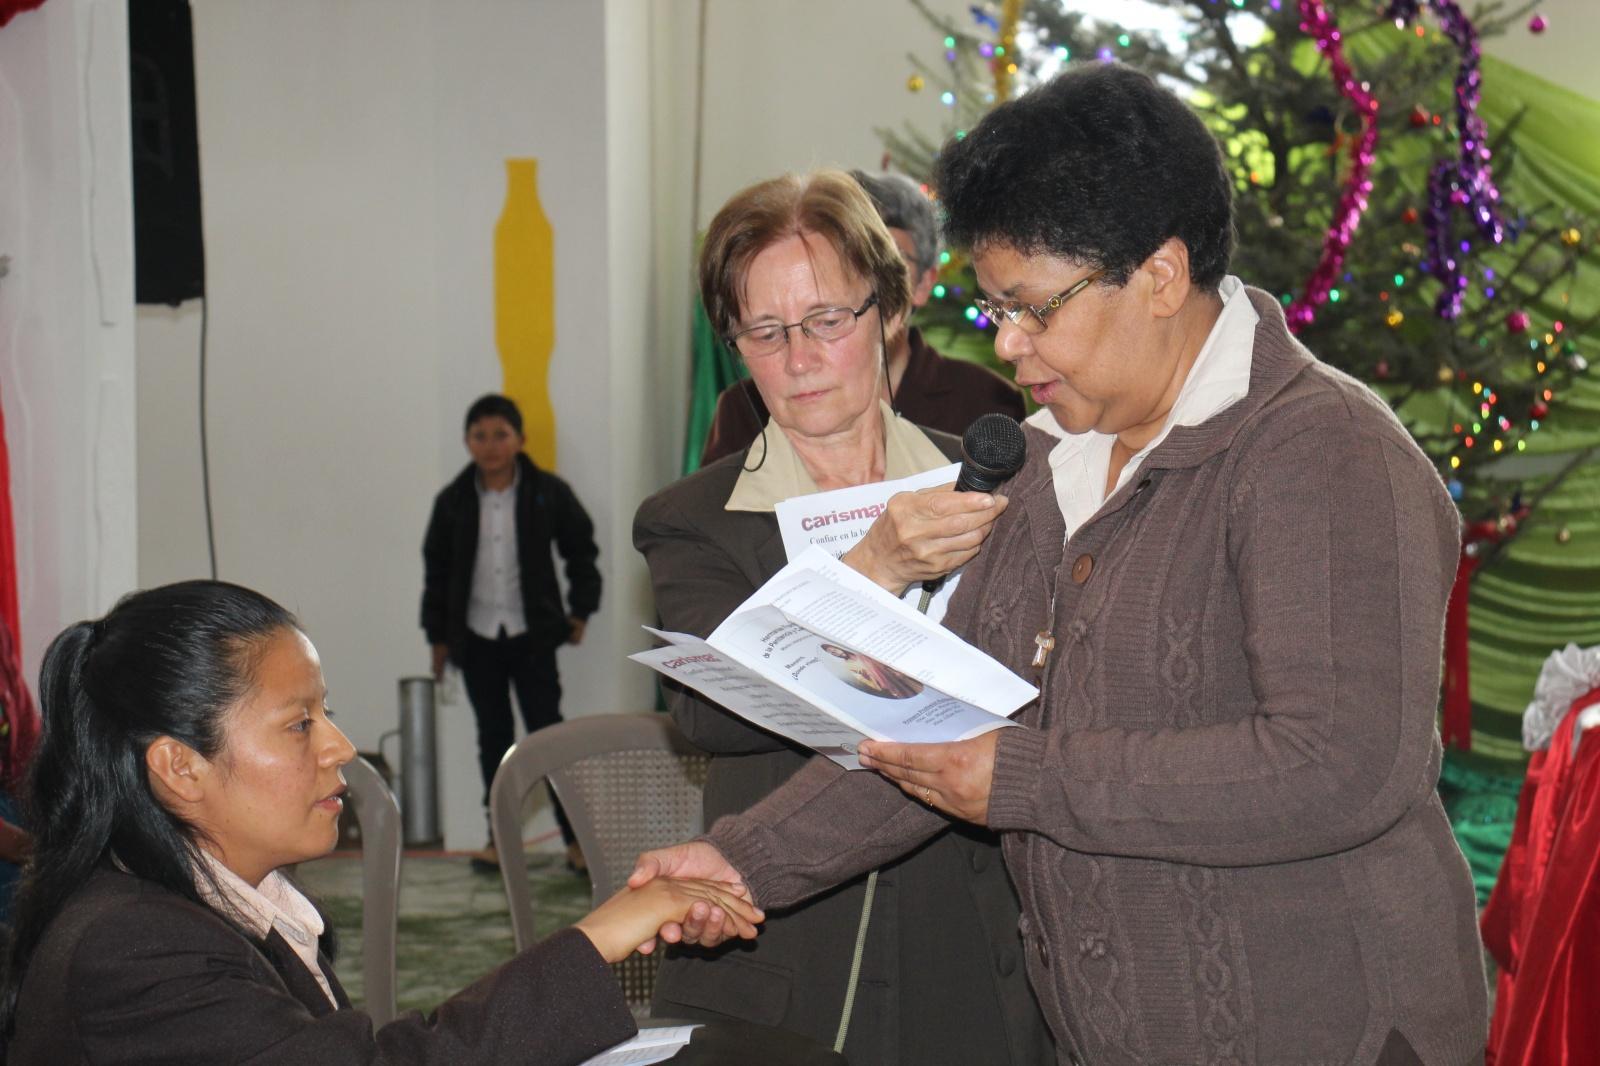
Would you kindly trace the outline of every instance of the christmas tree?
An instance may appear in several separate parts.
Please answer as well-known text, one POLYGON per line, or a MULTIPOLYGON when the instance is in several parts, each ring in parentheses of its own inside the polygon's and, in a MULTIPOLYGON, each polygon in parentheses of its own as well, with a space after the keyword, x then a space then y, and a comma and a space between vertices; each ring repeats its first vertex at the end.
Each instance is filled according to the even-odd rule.
MULTIPOLYGON (((1321 359, 1372 384, 1387 397, 1446 479, 1466 516, 1493 520, 1509 534, 1534 500, 1497 460, 1530 449, 1588 360, 1581 343, 1600 317, 1600 307, 1573 306, 1582 271, 1595 269, 1593 225, 1574 205, 1517 195, 1515 120, 1468 151, 1477 172, 1461 176, 1462 142, 1482 137, 1475 41, 1521 22, 1525 10, 1431 20, 1402 0, 1385 19, 1370 4, 1310 5, 1324 21, 1308 20, 1295 0, 1150 0, 1118 9, 1144 8, 1176 29, 1161 32, 1097 20, 1054 0, 972 8, 972 23, 957 27, 913 0, 942 36, 942 60, 913 55, 908 89, 937 94, 949 110, 943 130, 881 131, 894 166, 924 180, 942 140, 961 136, 997 100, 1023 91, 1076 62, 1123 62, 1147 71, 1185 96, 1211 123, 1237 181, 1238 250, 1233 271, 1282 297, 1299 336, 1321 359), (1471 179, 1490 189, 1491 224, 1477 224, 1471 179), (1343 87, 1331 69, 1343 62, 1352 70, 1343 87)), ((971 358, 991 342, 993 327, 971 306, 972 272, 959 255, 951 255, 922 325, 971 358)))
MULTIPOLYGON (((1293 329, 1318 358, 1367 382, 1386 399, 1437 467, 1462 513, 1464 550, 1447 638, 1446 737, 1472 754, 1450 753, 1442 787, 1483 893, 1491 883, 1509 835, 1521 762, 1519 719, 1545 655, 1566 643, 1600 644, 1600 374, 1586 373, 1600 315, 1600 258, 1594 217, 1600 214, 1600 105, 1481 55, 1479 41, 1503 32, 1544 32, 1546 22, 1527 7, 1490 6, 1468 14, 1452 0, 1127 0, 1111 3, 1016 0, 970 8, 970 20, 951 22, 912 0, 932 26, 939 54, 912 54, 907 90, 936 95, 944 107, 942 129, 881 131, 891 164, 924 181, 941 143, 964 134, 990 107, 1079 62, 1123 62, 1148 72, 1189 100, 1211 124, 1235 178, 1238 246, 1233 273, 1280 296, 1293 329), (1472 726, 1449 728, 1452 705, 1472 726), (1117 18, 1090 18, 1084 8, 1114 11, 1117 18)), ((972 305, 973 271, 956 252, 919 323, 945 351, 992 362, 993 326, 972 305)))

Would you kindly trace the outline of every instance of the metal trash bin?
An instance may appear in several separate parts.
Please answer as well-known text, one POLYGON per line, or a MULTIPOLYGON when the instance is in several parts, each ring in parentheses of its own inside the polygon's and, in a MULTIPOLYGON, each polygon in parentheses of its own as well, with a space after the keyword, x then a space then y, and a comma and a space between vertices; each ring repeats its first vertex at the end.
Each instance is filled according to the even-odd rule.
POLYGON ((439 805, 437 739, 435 712, 435 682, 430 676, 405 677, 399 680, 400 726, 400 801, 403 842, 408 847, 435 845, 441 841, 439 805))

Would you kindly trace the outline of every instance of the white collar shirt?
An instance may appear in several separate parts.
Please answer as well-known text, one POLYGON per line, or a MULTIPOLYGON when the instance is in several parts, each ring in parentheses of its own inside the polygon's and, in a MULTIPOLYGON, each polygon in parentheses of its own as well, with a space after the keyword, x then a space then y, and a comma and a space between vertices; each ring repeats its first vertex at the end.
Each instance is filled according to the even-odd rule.
POLYGON ((324 922, 314 906, 281 872, 274 870, 257 887, 252 886, 208 853, 201 853, 223 896, 220 901, 211 883, 201 876, 196 878, 197 889, 208 904, 242 922, 247 930, 263 940, 275 929, 316 980, 332 1005, 339 1007, 330 983, 322 968, 318 954, 318 940, 324 929, 324 922))
POLYGON ((480 507, 478 542, 467 609, 467 625, 472 632, 485 639, 497 639, 502 629, 507 637, 519 636, 527 630, 517 549, 516 502, 521 476, 519 465, 511 485, 498 491, 486 488, 479 477, 475 477, 480 507))
POLYGON ((1240 279, 1229 274, 1218 287, 1224 305, 1187 376, 1159 434, 1126 462, 1111 493, 1106 487, 1115 435, 1091 431, 1068 435, 1045 407, 1028 418, 1026 422, 1060 439, 1049 455, 1053 485, 1069 538, 1100 509, 1106 499, 1130 479, 1148 455, 1163 442, 1174 427, 1201 424, 1243 398, 1249 387, 1255 331, 1260 320, 1240 279))

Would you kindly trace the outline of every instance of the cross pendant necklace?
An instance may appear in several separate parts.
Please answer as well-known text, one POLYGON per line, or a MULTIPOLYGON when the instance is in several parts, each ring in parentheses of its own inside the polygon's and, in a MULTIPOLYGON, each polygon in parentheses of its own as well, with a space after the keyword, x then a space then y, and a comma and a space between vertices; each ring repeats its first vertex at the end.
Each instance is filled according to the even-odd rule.
POLYGON ((1037 633, 1033 639, 1036 646, 1036 650, 1031 662, 1032 667, 1041 669, 1045 667, 1049 653, 1054 649, 1056 643, 1052 631, 1054 616, 1055 595, 1053 591, 1048 609, 1049 613, 1046 622, 1046 627, 1037 633))
POLYGON ((1054 636, 1047 630, 1041 630, 1034 638, 1036 649, 1031 665, 1036 668, 1041 668, 1045 666, 1048 654, 1055 646, 1054 636))

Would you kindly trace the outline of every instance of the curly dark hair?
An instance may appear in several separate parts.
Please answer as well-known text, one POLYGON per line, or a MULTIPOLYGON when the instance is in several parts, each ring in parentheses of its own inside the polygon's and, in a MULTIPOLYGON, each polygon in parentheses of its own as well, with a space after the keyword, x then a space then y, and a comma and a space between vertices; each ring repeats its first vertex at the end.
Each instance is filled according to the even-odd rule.
POLYGON ((1144 74, 1118 63, 1094 64, 1069 71, 1017 99, 998 106, 963 138, 946 143, 936 163, 934 182, 945 213, 944 237, 952 246, 979 250, 987 244, 1008 246, 1025 254, 1050 254, 1103 269, 1105 283, 1120 285, 1169 237, 1178 237, 1188 247, 1191 279, 1201 290, 1214 291, 1227 271, 1234 244, 1231 184, 1217 143, 1194 111, 1144 74))

